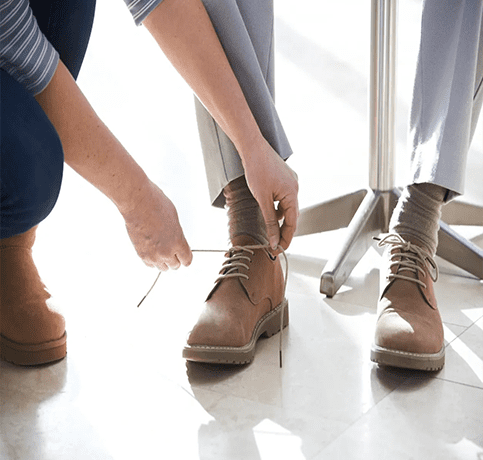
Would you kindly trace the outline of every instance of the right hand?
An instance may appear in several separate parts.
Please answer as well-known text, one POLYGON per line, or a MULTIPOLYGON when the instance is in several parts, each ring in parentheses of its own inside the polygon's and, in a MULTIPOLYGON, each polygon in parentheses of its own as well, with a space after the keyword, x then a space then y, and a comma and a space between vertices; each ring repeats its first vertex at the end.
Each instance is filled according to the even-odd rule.
POLYGON ((289 246, 295 234, 299 214, 298 197, 298 180, 296 174, 274 150, 264 138, 262 142, 254 151, 258 152, 248 160, 244 162, 245 173, 248 186, 259 205, 265 221, 270 245, 275 252, 279 244, 285 251, 289 246), (280 228, 279 221, 283 221, 280 228), (274 206, 277 201, 279 206, 274 206))
POLYGON ((136 207, 123 215, 128 233, 138 255, 147 266, 155 267, 162 271, 170 269, 178 269, 180 265, 189 266, 192 261, 192 252, 186 240, 179 222, 177 211, 173 204, 160 188, 150 181, 142 190, 140 199, 136 207))

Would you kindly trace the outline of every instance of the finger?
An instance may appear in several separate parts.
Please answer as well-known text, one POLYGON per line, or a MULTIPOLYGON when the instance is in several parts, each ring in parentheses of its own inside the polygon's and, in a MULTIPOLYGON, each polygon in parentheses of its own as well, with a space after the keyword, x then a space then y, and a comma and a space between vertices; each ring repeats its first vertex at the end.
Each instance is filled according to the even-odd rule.
POLYGON ((274 207, 273 202, 267 203, 263 206, 260 206, 265 222, 266 226, 267 234, 270 246, 275 251, 280 241, 280 228, 278 222, 277 214, 274 207))
POLYGON ((284 211, 284 216, 285 216, 283 224, 281 228, 281 232, 280 245, 286 250, 289 246, 293 238, 296 231, 298 218, 298 207, 294 206, 296 207, 291 207, 284 211))
POLYGON ((178 258, 175 253, 175 255, 167 260, 166 263, 169 268, 169 269, 176 270, 181 266, 181 264, 178 258))
POLYGON ((285 250, 287 250, 291 243, 296 230, 291 227, 289 227, 284 223, 282 226, 281 231, 280 246, 285 250))
POLYGON ((177 253, 177 257, 182 265, 186 267, 190 265, 192 262, 193 258, 193 254, 188 244, 185 239, 184 243, 181 248, 177 253))
POLYGON ((169 268, 167 264, 163 262, 156 264, 156 267, 161 271, 165 272, 169 270, 169 268))
POLYGON ((277 221, 278 219, 279 223, 284 217, 284 211, 282 207, 280 205, 276 210, 277 221))

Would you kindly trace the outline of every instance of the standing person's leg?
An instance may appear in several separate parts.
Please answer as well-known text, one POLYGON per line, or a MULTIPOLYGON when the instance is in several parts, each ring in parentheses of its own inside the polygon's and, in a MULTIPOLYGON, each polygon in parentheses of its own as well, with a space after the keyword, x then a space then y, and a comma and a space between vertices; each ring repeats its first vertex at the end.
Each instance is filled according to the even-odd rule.
MULTIPOLYGON (((216 206, 226 205, 228 211, 230 240, 233 247, 229 254, 223 273, 231 276, 219 280, 208 298, 203 311, 188 340, 184 355, 187 359, 212 362, 243 363, 253 359, 256 341, 261 334, 272 335, 280 330, 280 316, 284 308, 285 325, 288 323, 288 309, 283 290, 283 276, 279 259, 274 257, 265 249, 239 249, 235 248, 268 243, 264 220, 257 202, 252 195, 245 180, 242 164, 234 146, 200 103, 196 101, 197 117, 212 203, 216 206)), ((276 111, 274 101, 273 0, 202 0, 205 5, 232 67, 263 135, 282 158, 287 159, 292 152, 276 111)))
MULTIPOLYGON (((37 226, 53 209, 60 190, 64 160, 62 146, 56 131, 35 99, 21 85, 5 72, 1 71, 1 135, 0 258, 0 357, 17 364, 31 365, 54 361, 63 358, 66 353, 65 319, 53 308, 49 294, 41 280, 32 258, 32 252, 37 226)), ((75 0, 75 4, 70 0, 48 2, 32 0, 31 5, 43 33, 57 49, 73 75, 77 77, 85 53, 92 24, 95 1, 75 0)))
MULTIPOLYGON (((282 158, 287 159, 292 152, 274 105, 274 33, 273 0, 202 0, 205 6, 235 74, 263 135, 282 158)), ((242 164, 234 146, 198 100, 196 100, 196 110, 201 142, 205 163, 211 200, 214 205, 222 207, 225 201, 222 191, 228 183, 244 174, 242 164)))
POLYGON ((414 183, 405 188, 391 217, 390 230, 392 236, 382 242, 387 245, 381 272, 381 296, 378 307, 378 319, 371 359, 382 364, 438 371, 444 364, 444 338, 441 318, 437 309, 433 286, 437 276, 437 269, 433 258, 436 252, 441 208, 446 201, 463 192, 466 158, 481 107, 483 67, 482 2, 473 0, 426 0, 423 11, 420 49, 413 98, 410 126, 412 149, 411 170, 414 183))

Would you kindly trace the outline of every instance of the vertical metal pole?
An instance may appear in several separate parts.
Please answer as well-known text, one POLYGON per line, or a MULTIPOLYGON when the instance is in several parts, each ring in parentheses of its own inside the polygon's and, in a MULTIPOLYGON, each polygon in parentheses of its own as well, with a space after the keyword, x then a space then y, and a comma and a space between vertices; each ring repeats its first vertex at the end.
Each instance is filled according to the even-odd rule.
POLYGON ((369 120, 370 132, 370 157, 369 184, 372 190, 389 191, 394 188, 394 124, 395 102, 395 72, 396 50, 396 30, 397 0, 372 0, 371 13, 371 44, 370 67, 370 89, 369 93, 370 105, 370 116, 369 120))

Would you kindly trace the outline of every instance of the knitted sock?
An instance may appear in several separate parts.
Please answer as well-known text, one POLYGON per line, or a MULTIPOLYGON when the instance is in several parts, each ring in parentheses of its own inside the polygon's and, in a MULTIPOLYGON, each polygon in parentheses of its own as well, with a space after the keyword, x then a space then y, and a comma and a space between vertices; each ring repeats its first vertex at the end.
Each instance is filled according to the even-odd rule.
POLYGON ((447 190, 437 185, 428 183, 414 184, 405 188, 395 208, 390 221, 389 231, 396 233, 411 240, 415 239, 423 245, 434 257, 438 243, 438 238, 439 222, 441 215, 441 210, 447 190))
POLYGON ((256 200, 249 189, 244 176, 242 176, 232 181, 224 188, 223 192, 226 199, 226 205, 229 221, 228 223, 230 240, 237 236, 244 235, 250 235, 262 244, 268 244, 265 222, 257 201, 256 200))

